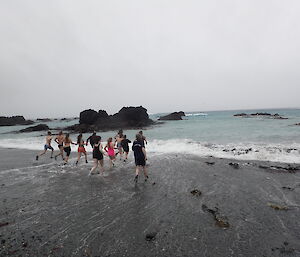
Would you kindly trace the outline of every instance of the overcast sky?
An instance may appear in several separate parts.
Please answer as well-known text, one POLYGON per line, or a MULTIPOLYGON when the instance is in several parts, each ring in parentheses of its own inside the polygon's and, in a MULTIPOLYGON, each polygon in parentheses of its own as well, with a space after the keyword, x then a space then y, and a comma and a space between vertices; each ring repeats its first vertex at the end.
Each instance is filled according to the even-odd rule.
POLYGON ((262 0, 205 0, 83 0, 0 0, 0 115, 14 115, 19 114, 29 117, 53 117, 76 116, 84 109, 104 109, 111 113, 117 112, 122 106, 136 106, 143 105, 150 113, 178 111, 199 111, 233 109, 291 107, 299 107, 300 85, 300 0, 262 0))

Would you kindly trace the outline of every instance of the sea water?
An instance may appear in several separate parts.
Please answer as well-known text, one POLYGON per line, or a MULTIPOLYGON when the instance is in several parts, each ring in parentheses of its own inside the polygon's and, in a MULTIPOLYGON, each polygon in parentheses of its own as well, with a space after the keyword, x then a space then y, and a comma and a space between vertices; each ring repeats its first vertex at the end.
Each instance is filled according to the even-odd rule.
MULTIPOLYGON (((230 158, 248 160, 255 160, 272 161, 294 163, 300 163, 300 126, 295 126, 294 123, 300 123, 300 109, 265 109, 261 110, 218 111, 206 112, 187 112, 183 120, 175 121, 166 121, 143 130, 148 142, 146 148, 149 153, 156 154, 170 153, 183 154, 193 154, 204 157, 209 156, 221 158, 230 158), (277 113, 282 116, 289 119, 274 119, 266 117, 254 117, 250 118, 236 117, 232 115, 243 112, 247 113, 266 112, 273 114, 277 113)), ((45 142, 45 132, 21 133, 14 132, 28 126, 12 126, 10 127, 0 127, 0 147, 9 148, 16 148, 36 150, 42 150, 45 142)), ((51 128, 65 127, 78 123, 78 120, 66 121, 61 121, 58 120, 45 123, 51 128)), ((104 145, 108 137, 115 137, 116 131, 98 132, 102 139, 104 145)), ((128 139, 133 140, 138 130, 124 130, 124 134, 126 134, 128 139)), ((158 117, 165 114, 153 114, 149 117, 157 122, 158 117)), ((72 134, 71 137, 75 143, 77 134, 72 134)), ((84 134, 85 139, 91 134, 84 134)), ((57 134, 57 129, 52 131, 57 134)), ((73 146, 73 152, 77 147, 73 146)), ((91 151, 90 146, 86 150, 91 151)), ((53 144, 57 150, 56 143, 53 144)))

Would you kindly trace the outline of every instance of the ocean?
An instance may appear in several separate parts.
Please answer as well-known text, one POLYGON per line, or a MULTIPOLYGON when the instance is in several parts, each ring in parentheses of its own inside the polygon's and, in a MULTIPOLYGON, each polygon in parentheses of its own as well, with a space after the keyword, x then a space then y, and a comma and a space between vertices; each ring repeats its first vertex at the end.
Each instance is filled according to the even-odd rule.
MULTIPOLYGON (((262 109, 258 110, 213 111, 207 112, 186 112, 186 116, 180 121, 166 121, 162 124, 156 125, 143 130, 148 142, 146 150, 153 155, 166 153, 187 154, 192 154, 204 157, 211 156, 219 158, 225 158, 241 160, 255 160, 270 161, 290 163, 300 163, 300 126, 293 125, 300 122, 300 109, 262 109), (236 117, 232 115, 242 112, 248 113, 265 112, 274 114, 278 113, 282 116, 289 119, 275 119, 259 117, 250 118, 236 117)), ((5 148, 12 148, 36 150, 43 150, 45 132, 21 133, 14 132, 28 126, 11 126, 9 127, 0 127, 0 147, 5 148)), ((79 122, 78 120, 66 121, 55 120, 51 122, 45 122, 50 128, 65 127, 79 122)), ((98 132, 104 144, 107 138, 115 135, 116 131, 98 132)), ((125 130, 128 139, 133 140, 138 130, 125 130)), ((150 118, 154 120, 165 113, 159 114, 151 114, 150 118)), ((71 137, 73 141, 76 141, 76 135, 72 133, 71 137)), ((88 138, 89 134, 84 134, 84 139, 88 138)), ((56 143, 52 143, 56 150, 57 150, 56 143)), ((73 146, 73 151, 76 151, 77 146, 73 146)), ((90 146, 86 150, 91 151, 90 146)), ((58 131, 52 130, 53 134, 58 131)))

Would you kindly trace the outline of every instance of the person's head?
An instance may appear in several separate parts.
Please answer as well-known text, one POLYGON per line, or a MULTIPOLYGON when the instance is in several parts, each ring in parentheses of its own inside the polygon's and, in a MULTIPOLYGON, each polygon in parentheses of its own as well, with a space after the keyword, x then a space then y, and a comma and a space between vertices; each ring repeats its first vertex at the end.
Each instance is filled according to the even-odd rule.
POLYGON ((77 143, 80 143, 82 138, 82 134, 80 133, 77 138, 77 143))
POLYGON ((122 137, 125 139, 128 137, 125 135, 122 137))
POLYGON ((142 135, 143 135, 143 131, 139 131, 139 134, 142 135))
POLYGON ((141 141, 142 139, 142 137, 140 133, 136 134, 136 139, 137 141, 141 141))
POLYGON ((99 144, 101 141, 101 136, 98 136, 95 141, 95 144, 99 144))
POLYGON ((96 136, 96 131, 94 131, 92 135, 92 136, 96 136))
POLYGON ((48 136, 50 136, 52 135, 51 131, 48 131, 47 135, 48 133, 48 136))
POLYGON ((123 134, 123 130, 121 128, 118 132, 118 134, 123 134))
POLYGON ((57 134, 61 136, 62 134, 63 136, 63 131, 61 131, 57 134))
POLYGON ((70 136, 68 132, 65 136, 66 139, 69 139, 69 135, 70 136))
POLYGON ((108 145, 109 144, 113 141, 112 137, 109 137, 107 141, 108 145))

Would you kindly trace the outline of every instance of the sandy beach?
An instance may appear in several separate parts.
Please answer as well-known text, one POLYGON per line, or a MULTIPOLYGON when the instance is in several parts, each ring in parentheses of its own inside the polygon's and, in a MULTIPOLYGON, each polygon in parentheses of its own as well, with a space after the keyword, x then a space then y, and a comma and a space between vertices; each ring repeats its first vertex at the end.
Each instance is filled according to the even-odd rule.
POLYGON ((259 165, 270 165, 270 163, 248 162, 239 162, 239 168, 228 164, 232 161, 224 159, 202 158, 190 155, 149 155, 150 163, 149 169, 150 180, 145 183, 142 175, 136 187, 133 182, 134 174, 134 164, 132 158, 126 164, 119 162, 113 171, 106 171, 104 178, 98 175, 88 176, 88 172, 92 164, 81 164, 77 167, 72 164, 66 166, 47 158, 43 158, 38 162, 34 161, 35 152, 11 149, 1 149, 0 179, 0 201, 1 205, 0 220, 0 237, 1 245, 0 256, 221 256, 300 256, 300 223, 299 219, 300 197, 300 173, 281 170, 270 170, 259 168, 259 165))

